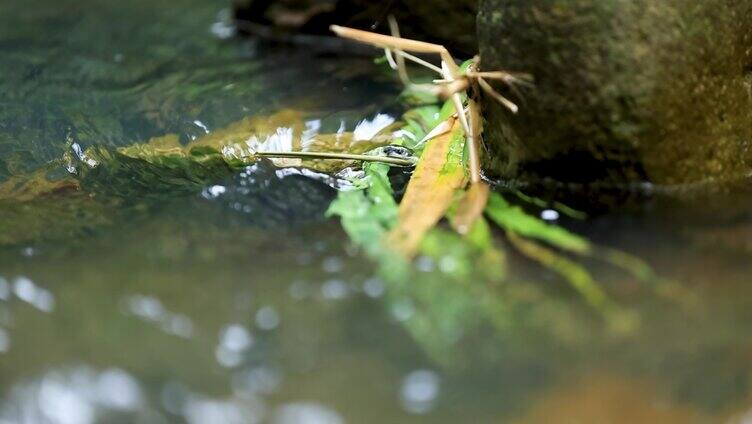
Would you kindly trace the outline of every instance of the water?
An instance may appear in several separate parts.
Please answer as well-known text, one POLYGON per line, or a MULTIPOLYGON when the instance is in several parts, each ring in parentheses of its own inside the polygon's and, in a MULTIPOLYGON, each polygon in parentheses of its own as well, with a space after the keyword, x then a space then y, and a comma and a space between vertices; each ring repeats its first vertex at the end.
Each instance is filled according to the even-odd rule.
MULTIPOLYGON (((686 201, 662 194, 633 207, 580 221, 559 216, 559 221, 599 243, 631 252, 648 261, 662 277, 678 282, 682 291, 661 294, 622 272, 594 263, 589 264, 612 295, 637 315, 641 325, 626 334, 605 329, 601 318, 552 273, 506 248, 515 278, 498 289, 479 280, 460 288, 447 282, 436 269, 449 266, 422 259, 417 262, 428 278, 398 287, 378 279, 374 265, 353 248, 337 222, 322 215, 335 193, 325 184, 298 176, 279 177, 273 168, 262 165, 251 172, 230 176, 197 191, 117 192, 86 200, 73 193, 54 208, 48 203, 0 203, 0 422, 55 423, 126 422, 270 422, 274 423, 409 422, 647 422, 745 422, 749 421, 752 324, 750 278, 752 193, 743 187, 686 201), (463 309, 463 305, 486 305, 489 289, 501 298, 498 309, 463 309)), ((37 0, 0 3, 0 180, 23 174, 61 156, 71 144, 123 146, 173 132, 185 142, 242 118, 295 106, 322 122, 322 131, 335 131, 342 122, 351 129, 360 117, 371 116, 393 102, 397 87, 367 60, 316 57, 303 52, 267 48, 231 38, 223 2, 192 0, 171 3, 37 0)), ((555 220, 553 213, 527 205, 529 211, 555 220)))

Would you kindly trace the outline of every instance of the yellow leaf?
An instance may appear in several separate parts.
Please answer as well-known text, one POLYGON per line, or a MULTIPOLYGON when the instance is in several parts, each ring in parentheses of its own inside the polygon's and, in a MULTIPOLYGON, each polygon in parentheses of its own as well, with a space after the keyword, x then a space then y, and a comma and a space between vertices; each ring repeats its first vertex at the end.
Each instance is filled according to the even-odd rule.
POLYGON ((399 223, 388 235, 387 243, 409 257, 414 256, 424 235, 439 222, 452 202, 456 191, 466 184, 465 170, 461 162, 461 154, 457 155, 457 150, 462 151, 460 145, 458 150, 456 144, 464 144, 464 136, 458 122, 454 122, 452 130, 433 139, 427 143, 408 185, 399 207, 399 223))
POLYGON ((489 197, 489 186, 483 182, 478 182, 470 186, 465 192, 457 207, 457 209, 452 220, 452 226, 459 234, 466 234, 472 227, 475 222, 483 213, 489 197))

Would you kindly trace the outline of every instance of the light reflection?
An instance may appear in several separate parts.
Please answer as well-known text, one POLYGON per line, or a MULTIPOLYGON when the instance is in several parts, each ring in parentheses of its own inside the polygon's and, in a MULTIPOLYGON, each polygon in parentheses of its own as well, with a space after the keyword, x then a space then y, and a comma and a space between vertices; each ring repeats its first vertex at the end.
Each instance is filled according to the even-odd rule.
POLYGON ((330 273, 334 273, 341 272, 344 267, 344 261, 339 257, 335 256, 331 256, 324 259, 322 263, 322 268, 325 272, 330 273))
POLYGON ((47 290, 36 285, 32 280, 27 277, 22 276, 15 279, 13 285, 13 293, 21 300, 31 305, 44 312, 51 312, 54 310, 55 302, 54 296, 47 290))
POLYGON ((431 410, 439 393, 440 385, 440 381, 439 377, 435 372, 428 370, 417 370, 408 374, 403 380, 400 392, 401 401, 405 410, 411 413, 422 414, 431 410))
POLYGON ((449 255, 442 257, 439 261, 438 265, 439 269, 442 273, 450 273, 454 271, 458 268, 459 264, 457 260, 454 256, 449 255))
POLYGON ((274 329, 278 326, 280 322, 280 318, 278 313, 276 309, 272 306, 265 306, 260 309, 256 312, 255 319, 256 325, 259 329, 268 331, 274 329))
POLYGON ((229 368, 233 368, 239 366, 242 362, 244 356, 243 353, 254 345, 254 338, 246 328, 239 324, 232 324, 227 326, 220 332, 219 343, 215 350, 215 358, 220 365, 229 368))
POLYGON ((415 307, 413 303, 409 299, 404 298, 395 300, 391 305, 390 310, 391 315, 396 321, 403 322, 409 320, 413 316, 415 312, 415 307))
POLYGON ((233 402, 198 398, 189 400, 184 409, 184 415, 188 423, 193 424, 217 423, 232 424, 251 424, 260 422, 261 416, 260 411, 253 411, 238 404, 233 402))
POLYGON ((0 277, 0 300, 9 300, 11 292, 10 284, 8 282, 6 278, 0 277))
POLYGON ((372 277, 365 281, 363 285, 363 290, 367 296, 373 298, 377 298, 383 295, 385 288, 384 282, 380 278, 376 277, 372 277))
POLYGON ((230 9, 223 9, 218 12, 217 17, 217 21, 213 23, 210 27, 210 32, 216 37, 220 39, 227 39, 232 37, 235 35, 236 29, 232 22, 232 14, 230 9))
POLYGON ((100 373, 97 379, 96 386, 96 393, 101 404, 109 408, 119 410, 136 410, 142 403, 142 397, 141 390, 138 383, 134 378, 124 371, 120 369, 113 368, 100 373))
POLYGON ((190 394, 188 389, 181 383, 173 381, 168 381, 162 388, 160 395, 162 406, 169 413, 176 415, 181 415, 184 407, 190 394))
POLYGON ((415 265, 418 270, 422 272, 432 272, 435 268, 435 263, 433 259, 429 257, 425 256, 419 256, 415 261, 415 265))
POLYGON ((160 324, 160 328, 167 333, 173 335, 184 338, 190 338, 193 333, 193 322, 187 316, 180 314, 166 313, 160 324))
POLYGON ((542 211, 540 215, 541 219, 545 220, 546 221, 555 221, 559 219, 559 212, 555 210, 551 209, 547 209, 542 211))
POLYGON ((61 376, 51 375, 44 378, 39 389, 38 401, 38 405, 43 414, 49 421, 62 424, 84 424, 94 422, 95 414, 94 406, 90 402, 85 393, 78 391, 64 380, 61 376))
POLYGON ((206 188, 202 191, 202 196, 208 199, 213 199, 218 197, 226 192, 226 187, 222 185, 213 185, 206 188))
POLYGON ((288 152, 294 150, 294 128, 281 127, 276 129, 275 133, 268 136, 263 142, 255 135, 246 140, 246 145, 253 150, 267 152, 288 152))
POLYGON ((364 120, 359 122, 354 129, 353 133, 355 140, 370 140, 374 137, 381 131, 395 122, 395 118, 386 114, 378 114, 371 120, 364 120))
POLYGON ((220 337, 220 344, 227 349, 234 351, 242 351, 251 347, 254 342, 254 340, 249 331, 243 326, 239 324, 232 324, 224 328, 220 337))
POLYGON ((258 395, 267 395, 276 391, 281 384, 282 380, 281 374, 277 371, 268 367, 261 366, 255 368, 245 369, 232 376, 232 387, 235 394, 240 397, 246 398, 258 395))
POLYGON ((10 336, 7 331, 1 328, 0 329, 0 353, 4 353, 8 351, 9 351, 11 345, 10 336))
POLYGON ((127 306, 130 312, 135 315, 144 319, 152 321, 156 321, 161 318, 165 311, 159 299, 150 296, 140 295, 133 295, 127 301, 127 306))
POLYGON ((85 424, 103 421, 109 411, 132 414, 144 408, 144 398, 142 390, 136 379, 123 370, 116 368, 106 369, 100 372, 88 367, 78 367, 68 371, 51 371, 36 379, 17 383, 10 391, 0 407, 0 423, 20 423, 85 424))
POLYGON ((191 319, 185 315, 168 311, 163 305, 160 300, 152 296, 140 295, 134 295, 127 298, 124 303, 126 311, 127 312, 147 321, 152 322, 157 324, 161 330, 168 334, 184 338, 192 338, 194 325, 191 319))
POLYGON ((344 424, 344 419, 335 411, 327 407, 317 403, 309 402, 296 402, 286 404, 277 409, 274 415, 273 424, 344 424))
POLYGON ((310 283, 300 280, 296 280, 291 283, 288 291, 289 291, 289 296, 296 300, 301 300, 307 297, 311 294, 313 290, 310 283))
MULTIPOLYGON (((350 182, 323 172, 318 172, 308 168, 283 167, 279 169, 275 170, 275 174, 280 180, 292 176, 302 176, 312 180, 320 182, 333 188, 337 188, 344 186, 351 185, 350 182)), ((281 166, 294 166, 294 164, 289 164, 287 165, 278 165, 281 166)), ((274 159, 274 161, 278 161, 278 159, 274 159)))
POLYGON ((198 120, 194 120, 193 123, 200 128, 207 134, 209 134, 210 130, 209 129, 202 121, 198 120))
POLYGON ((309 148, 315 137, 319 132, 322 126, 322 122, 319 118, 314 120, 310 120, 305 123, 305 128, 302 133, 301 138, 301 144, 304 151, 309 148))
POLYGON ((349 293, 349 288, 345 282, 341 280, 337 279, 329 280, 323 284, 321 290, 322 296, 326 299, 333 300, 337 300, 344 299, 349 293))
POLYGON ((221 399, 211 398, 201 394, 192 392, 180 382, 170 381, 163 386, 160 395, 162 407, 168 412, 174 415, 181 416, 189 423, 245 423, 258 423, 264 419, 267 407, 261 398, 255 397, 255 393, 261 391, 242 393, 236 393, 236 397, 221 399))

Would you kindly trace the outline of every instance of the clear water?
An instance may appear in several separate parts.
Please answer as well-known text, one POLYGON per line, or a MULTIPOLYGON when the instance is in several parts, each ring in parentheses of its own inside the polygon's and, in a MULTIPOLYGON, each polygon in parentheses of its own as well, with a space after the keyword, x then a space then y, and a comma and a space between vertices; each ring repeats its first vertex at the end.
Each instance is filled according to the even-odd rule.
MULTIPOLYGON (((0 247, 0 423, 167 422, 378 423, 389 422, 744 422, 749 418, 752 347, 751 287, 752 193, 743 187, 683 201, 660 195, 626 211, 563 223, 603 245, 623 249, 647 260, 661 276, 677 282, 694 299, 690 303, 659 295, 622 273, 592 264, 601 282, 639 317, 640 326, 631 334, 614 334, 553 274, 507 249, 519 296, 495 316, 453 312, 453 301, 483 302, 477 290, 455 290, 426 304, 424 292, 386 285, 375 277, 374 265, 351 247, 338 222, 322 217, 333 191, 321 184, 301 177, 280 178, 271 168, 219 182, 227 192, 215 198, 210 192, 123 198, 113 209, 81 211, 80 225, 30 230, 36 207, 0 203, 2 243, 0 247), (446 341, 411 324, 427 316, 445 322, 457 335, 446 341)), ((323 120, 324 130, 333 131, 392 104, 397 87, 367 60, 328 58, 226 38, 225 3, 197 0, 150 2, 11 0, 0 3, 0 179, 32 170, 61 155, 70 143, 122 146, 172 132, 187 140, 244 117, 296 106, 323 120)), ((428 262, 421 265, 436 278, 424 288, 431 294, 451 290, 428 262)))

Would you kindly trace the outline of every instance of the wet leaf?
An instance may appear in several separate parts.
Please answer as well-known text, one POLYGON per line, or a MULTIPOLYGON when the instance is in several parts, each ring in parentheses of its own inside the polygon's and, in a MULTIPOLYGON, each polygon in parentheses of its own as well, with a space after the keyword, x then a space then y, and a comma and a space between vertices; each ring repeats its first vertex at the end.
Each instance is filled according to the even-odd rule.
POLYGON ((461 151, 464 144, 464 136, 458 123, 451 131, 432 140, 427 144, 412 176, 400 204, 398 226, 388 235, 390 245, 408 257, 414 256, 424 235, 441 220, 454 199, 455 192, 466 183, 465 171, 461 159, 456 153, 461 151))
POLYGON ((482 215, 487 203, 489 197, 490 189, 486 183, 480 182, 481 183, 471 184, 464 193, 458 204, 457 210, 451 220, 452 225, 455 230, 461 234, 467 234, 475 223, 482 215))
POLYGON ((499 193, 491 193, 485 212, 496 224, 509 231, 525 237, 541 240, 561 249, 580 254, 589 254, 591 250, 591 245, 589 241, 558 226, 549 224, 525 212, 518 206, 510 205, 499 193))
POLYGON ((26 202, 41 196, 69 190, 77 190, 79 187, 78 181, 73 178, 62 177, 62 178, 51 179, 48 175, 53 168, 62 167, 62 165, 53 163, 28 174, 15 175, 0 183, 0 200, 6 200, 18 202, 26 202))

